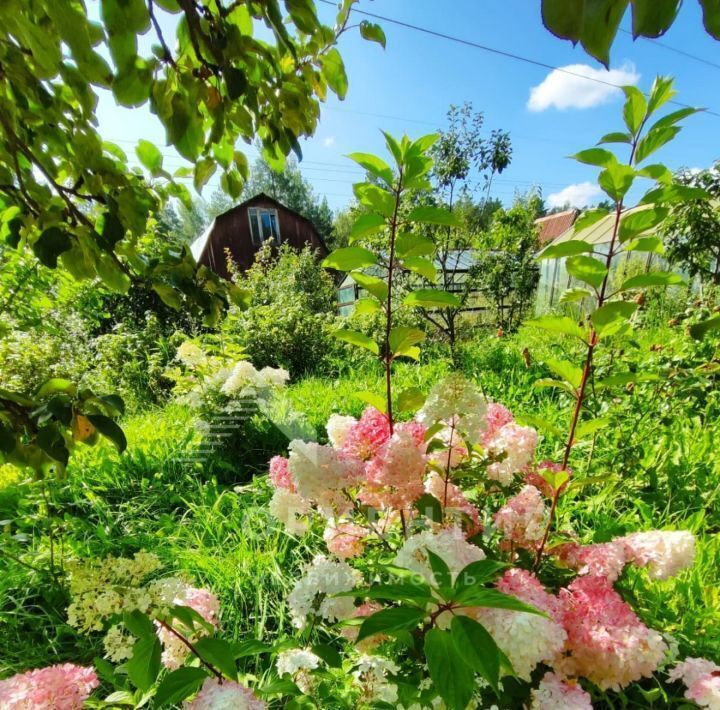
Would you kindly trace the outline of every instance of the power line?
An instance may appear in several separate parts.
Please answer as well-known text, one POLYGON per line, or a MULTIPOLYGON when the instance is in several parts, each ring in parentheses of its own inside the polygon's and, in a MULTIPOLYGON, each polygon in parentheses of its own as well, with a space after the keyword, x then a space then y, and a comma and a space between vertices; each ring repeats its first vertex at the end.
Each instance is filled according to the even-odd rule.
MULTIPOLYGON (((352 9, 355 13, 376 19, 432 36, 491 53, 500 56, 554 71, 585 80, 619 89, 623 89, 622 85, 594 77, 586 76, 561 67, 476 42, 440 32, 399 20, 357 9, 352 9)), ((668 103, 687 108, 695 108, 687 104, 671 99, 668 103)), ((705 108, 704 113, 720 118, 720 113, 705 108)), ((319 0, 321 3, 334 6, 336 4, 331 0, 319 0)))
MULTIPOLYGON (((645 37, 639 37, 642 39, 653 44, 691 59, 715 68, 720 69, 720 64, 711 61, 695 55, 656 39, 652 39, 645 37)), ((635 38, 632 32, 621 28, 620 31, 624 34, 629 35, 635 39, 635 38)))

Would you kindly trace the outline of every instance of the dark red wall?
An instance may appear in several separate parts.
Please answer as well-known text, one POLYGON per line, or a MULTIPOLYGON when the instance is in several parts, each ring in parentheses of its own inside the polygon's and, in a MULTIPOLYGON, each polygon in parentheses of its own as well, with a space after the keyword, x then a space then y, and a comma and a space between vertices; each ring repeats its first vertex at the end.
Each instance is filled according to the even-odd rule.
POLYGON ((308 244, 323 257, 327 255, 328 251, 311 222, 273 200, 261 195, 250 200, 218 216, 205 248, 198 262, 211 268, 222 277, 229 278, 226 250, 230 252, 233 260, 243 272, 252 265, 255 255, 259 247, 252 243, 248 213, 249 207, 264 207, 277 209, 281 241, 299 250, 308 244))

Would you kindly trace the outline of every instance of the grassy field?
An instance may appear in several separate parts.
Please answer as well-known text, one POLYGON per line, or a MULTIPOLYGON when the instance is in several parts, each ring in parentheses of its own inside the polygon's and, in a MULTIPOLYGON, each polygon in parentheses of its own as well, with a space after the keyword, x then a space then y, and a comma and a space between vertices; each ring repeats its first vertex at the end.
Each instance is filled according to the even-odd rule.
MULTIPOLYGON (((130 445, 122 456, 106 445, 76 452, 66 481, 49 484, 22 480, 9 466, 0 470, 0 520, 14 541, 0 558, 0 676, 65 660, 88 661, 103 653, 98 639, 79 635, 64 621, 67 598, 62 568, 69 559, 129 554, 143 548, 159 553, 168 570, 183 572, 221 597, 223 629, 231 638, 273 639, 290 627, 285 598, 301 565, 321 543, 320 530, 300 541, 286 535, 265 510, 270 491, 263 472, 268 458, 285 450, 288 438, 262 416, 245 424, 228 449, 195 464, 181 461, 197 448, 200 435, 189 411, 176 403, 129 417, 124 423, 130 445)), ((658 379, 597 393, 589 405, 607 424, 576 447, 571 463, 576 480, 560 511, 560 529, 597 543, 631 530, 690 528, 700 539, 694 568, 664 582, 651 582, 642 573, 630 571, 621 588, 647 623, 672 634, 683 652, 716 658, 720 650, 720 553, 719 400, 699 365, 708 357, 680 331, 650 330, 628 352, 608 352, 597 368, 627 369, 642 362, 658 379)), ((558 454, 570 409, 566 394, 532 384, 549 373, 543 361, 563 354, 564 343, 525 329, 512 338, 479 340, 461 349, 460 368, 480 385, 488 398, 502 401, 520 417, 541 427, 540 457, 558 454)), ((293 421, 322 440, 325 422, 332 411, 359 415, 364 405, 354 394, 361 390, 380 391, 380 373, 370 364, 336 380, 309 378, 290 384, 273 410, 276 421, 293 421)), ((398 387, 417 386, 424 390, 451 366, 440 353, 429 350, 421 363, 398 366, 398 387)))

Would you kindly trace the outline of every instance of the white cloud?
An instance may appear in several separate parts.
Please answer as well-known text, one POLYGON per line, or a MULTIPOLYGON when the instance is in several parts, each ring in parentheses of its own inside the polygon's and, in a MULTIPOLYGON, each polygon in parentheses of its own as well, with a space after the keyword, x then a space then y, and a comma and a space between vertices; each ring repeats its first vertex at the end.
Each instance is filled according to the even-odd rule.
POLYGON ((561 207, 569 203, 571 206, 579 208, 585 207, 603 192, 597 184, 590 182, 582 182, 584 183, 573 184, 568 186, 556 193, 550 194, 547 198, 546 202, 549 208, 561 207))
POLYGON ((328 136, 330 137, 326 137, 323 141, 323 146, 327 148, 333 146, 335 142, 335 137, 333 136, 328 136))
POLYGON ((621 90, 607 84, 624 85, 637 83, 641 77, 631 62, 627 62, 620 68, 608 70, 594 68, 584 64, 570 65, 551 71, 541 83, 531 89, 527 106, 531 111, 538 112, 554 107, 560 110, 571 108, 583 109, 598 106, 621 94, 621 90), (600 83, 582 78, 587 77, 608 83, 600 83))

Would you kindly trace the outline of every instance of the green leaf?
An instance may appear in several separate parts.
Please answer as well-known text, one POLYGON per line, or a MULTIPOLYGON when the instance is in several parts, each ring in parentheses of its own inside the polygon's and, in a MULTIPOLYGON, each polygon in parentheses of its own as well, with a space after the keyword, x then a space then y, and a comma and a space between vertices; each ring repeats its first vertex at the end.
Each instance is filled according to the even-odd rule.
POLYGON ((585 212, 579 216, 574 225, 574 233, 576 234, 589 227, 601 220, 609 214, 609 209, 597 208, 585 212))
POLYGON ((136 154, 141 163, 153 176, 157 175, 162 168, 163 162, 163 156, 160 150, 152 143, 146 140, 141 139, 135 149, 136 154))
POLYGON ((613 153, 605 149, 599 148, 591 148, 579 152, 570 157, 580 162, 601 167, 607 167, 610 165, 617 163, 617 159, 613 153))
MULTIPOLYGON (((632 25, 633 38, 641 36, 656 38, 664 34, 675 19, 680 5, 679 0, 633 0, 632 25)), ((653 90, 650 101, 650 112, 658 106, 653 105, 653 90)))
POLYGON ((334 47, 325 53, 322 62, 322 72, 323 76, 332 90, 341 100, 345 98, 348 86, 348 81, 343 61, 340 54, 334 47))
POLYGON ((539 378, 533 383, 533 387, 537 389, 543 389, 552 388, 559 389, 567 393, 571 396, 577 398, 577 391, 569 384, 563 380, 559 380, 550 378, 539 378))
POLYGON ((442 590, 450 590, 453 584, 452 577, 449 567, 442 558, 427 547, 425 549, 433 575, 434 585, 442 590))
POLYGON ((428 256, 434 254, 436 250, 436 244, 429 238, 409 233, 400 233, 396 239, 396 252, 400 258, 404 258, 422 256, 428 256))
POLYGON ((614 201, 619 202, 623 199, 632 186, 636 174, 634 169, 627 165, 617 163, 611 165, 602 171, 598 178, 599 185, 608 196, 614 201))
POLYGON ((632 137, 630 134, 622 132, 612 132, 603 136, 598 142, 598 144, 615 143, 623 143, 628 144, 632 143, 632 137))
POLYGON ((57 227, 50 227, 42 232, 32 246, 33 251, 40 262, 45 266, 53 269, 57 267, 57 260, 61 253, 71 250, 72 242, 70 235, 66 232, 57 227))
POLYGON ((667 167, 661 164, 651 164, 639 169, 637 175, 651 179, 664 184, 671 184, 673 180, 673 174, 667 167))
POLYGON ((649 191, 641 199, 640 204, 671 204, 695 200, 709 199, 709 193, 702 188, 674 183, 672 184, 667 184, 649 191))
POLYGON ((458 655, 463 659, 490 684, 497 695, 500 675, 500 654, 497 644, 489 633, 477 621, 466 616, 453 616, 451 628, 451 636, 458 655))
POLYGON ((594 246, 582 240, 569 240, 557 244, 546 247, 538 256, 539 260, 554 258, 559 258, 592 252, 594 246))
POLYGON ((647 209, 640 209, 624 215, 621 218, 618 235, 621 242, 637 236, 645 232, 655 228, 665 220, 669 212, 668 208, 662 207, 652 207, 647 209))
POLYGON ((208 677, 207 673, 200 668, 192 667, 182 667, 167 674, 160 683, 153 698, 153 707, 159 708, 177 705, 197 692, 208 677))
POLYGON ((395 198, 391 193, 374 184, 364 182, 353 184, 353 191, 360 204, 382 215, 388 219, 392 217, 395 207, 395 198))
POLYGON ((583 3, 574 2, 566 0, 542 0, 542 17, 543 23, 548 30, 557 36, 564 39, 571 39, 574 43, 578 41, 582 30, 583 8, 583 3))
POLYGON ((203 636, 194 643, 196 649, 202 659, 208 662, 219 670, 228 678, 232 680, 237 680, 237 670, 233 646, 225 640, 209 636, 203 636))
POLYGON ((418 387, 411 387, 404 390, 398 395, 397 406, 397 410, 400 412, 414 412, 421 408, 425 401, 425 395, 418 387))
POLYGON ((323 260, 322 266, 340 271, 348 271, 373 265, 377 263, 377 256, 370 250, 360 247, 346 247, 334 250, 330 255, 323 260))
POLYGON ((435 688, 449 710, 466 710, 474 691, 474 671, 458 651, 450 632, 435 628, 430 630, 425 636, 424 645, 424 651, 430 677, 435 688))
POLYGON ((603 262, 593 257, 579 255, 566 258, 566 271, 573 277, 596 288, 600 288, 608 272, 607 268, 603 262))
POLYGON ((334 596, 343 597, 350 596, 363 599, 375 599, 387 601, 403 601, 424 604, 431 602, 435 600, 430 587, 424 583, 409 580, 401 583, 376 584, 368 588, 362 588, 340 593, 334 596))
POLYGON ((319 22, 315 12, 315 7, 312 0, 285 0, 285 4, 294 23, 302 33, 313 35, 319 28, 319 22))
POLYGON ((145 692, 154 684, 161 667, 161 643, 155 634, 151 637, 143 637, 134 643, 131 659, 126 664, 127 673, 132 683, 140 690, 145 692))
POLYGON ((311 651, 320 658, 331 668, 342 668, 342 657, 336 648, 328 644, 317 644, 311 647, 311 651))
POLYGON ((673 112, 659 119, 653 125, 650 129, 651 131, 672 126, 685 118, 702 111, 702 109, 690 107, 685 108, 673 112))
POLYGON ((668 126, 661 128, 656 128, 649 131, 639 142, 637 146, 635 157, 637 164, 643 161, 650 155, 674 138, 680 132, 681 128, 677 126, 668 126))
POLYGON ((380 354, 378 345, 374 340, 360 332, 344 328, 333 331, 332 335, 339 340, 349 343, 356 346, 364 348, 376 355, 380 354))
POLYGON ((418 222, 443 226, 459 227, 461 224, 457 216, 450 211, 444 208, 433 206, 419 206, 412 209, 406 218, 411 222, 418 222))
POLYGON ((437 280, 437 272, 434 264, 432 261, 419 256, 407 257, 402 260, 403 267, 411 271, 419 274, 429 281, 434 282, 437 280))
MULTIPOLYGON (((577 440, 583 440, 594 434, 603 428, 609 425, 611 419, 607 418, 597 418, 582 422, 578 425, 575 431, 574 438, 577 440)), ((567 477, 567 473, 563 471, 560 473, 565 473, 567 477)))
POLYGON ((510 565, 496 560, 484 559, 471 563, 462 569, 458 575, 454 585, 455 593, 460 596, 472 588, 480 587, 498 576, 499 573, 506 569, 510 565))
POLYGON ((564 291, 561 295, 559 301, 560 304, 579 301, 592 296, 592 293, 588 289, 580 288, 571 288, 564 291))
POLYGON ((582 31, 580 39, 587 52, 604 64, 607 69, 609 66, 609 50, 615 36, 629 0, 589 0, 583 3, 583 14, 582 31))
POLYGON ((62 378, 50 378, 41 384, 35 394, 35 398, 42 398, 53 394, 62 393, 74 397, 77 392, 77 386, 70 380, 62 378))
POLYGON ((623 116, 627 127, 630 133, 634 136, 639 132, 646 115, 648 106, 644 95, 637 87, 631 86, 623 86, 623 90, 626 96, 626 101, 623 110, 623 116))
POLYGON ((720 40, 720 5, 717 0, 700 0, 700 3, 703 10, 703 23, 707 32, 716 39, 720 40))
POLYGON ((411 347, 423 341, 426 336, 422 330, 407 326, 396 326, 390 331, 389 338, 389 345, 392 354, 396 356, 406 354, 411 347))
POLYGON ((441 502, 432 495, 428 493, 424 493, 419 499, 414 502, 413 507, 423 516, 436 523, 443 523, 443 514, 441 502))
POLYGON ((548 367, 554 374, 570 384, 575 388, 579 388, 582 377, 582 369, 570 362, 564 360, 560 360, 552 358, 547 358, 545 362, 548 367))
POLYGON ((354 271, 350 273, 351 278, 369 293, 377 298, 380 302, 384 302, 388 296, 388 287, 386 282, 382 279, 359 272, 354 271))
POLYGON ((686 283, 680 275, 667 272, 649 272, 651 273, 636 275, 624 281, 620 288, 621 291, 656 286, 663 286, 680 285, 686 283))
POLYGON ((414 629, 421 623, 425 616, 425 610, 412 607, 399 606, 381 610, 365 618, 361 626, 355 643, 359 643, 365 638, 380 633, 391 635, 401 631, 409 631, 414 629))
POLYGON ((625 251, 649 252, 651 253, 664 254, 665 252, 664 246, 661 238, 654 236, 638 237, 625 245, 625 251))
POLYGON ((87 417, 91 423, 101 434, 112 442, 120 454, 127 448, 127 440, 120 426, 112 419, 106 416, 98 414, 86 414, 87 417))
POLYGON ((617 301, 606 303, 591 314, 591 320, 596 331, 599 337, 606 337, 616 334, 627 322, 637 309, 637 304, 633 302, 617 301))
MULTIPOLYGON (((677 93, 673 86, 674 82, 673 77, 667 77, 657 76, 652 85, 648 102, 648 116, 674 97, 677 93)), ((657 13, 660 7, 674 3, 679 8, 679 0, 660 0, 656 2, 652 0, 634 0, 636 5, 644 5, 650 13, 657 13)), ((665 28, 671 24, 668 23, 665 28)))
POLYGON ((380 231, 385 225, 385 219, 380 215, 373 213, 362 213, 355 221, 351 229, 350 236, 351 241, 380 231))
POLYGON ((355 152, 348 155, 347 157, 356 162, 367 171, 376 177, 380 178, 388 187, 393 187, 395 178, 391 168, 387 163, 380 158, 371 154, 359 152, 355 152))
POLYGON ((386 39, 385 34, 380 25, 363 20, 360 24, 360 33, 363 38, 367 40, 379 43, 384 49, 386 46, 386 39))
POLYGON ((139 638, 155 638, 156 634, 155 626, 149 617, 145 614, 136 609, 129 613, 123 614, 123 623, 130 633, 139 638))
POLYGON ((405 298, 403 303, 408 306, 429 308, 460 307, 461 303, 455 295, 445 291, 434 289, 419 289, 409 293, 405 298))
POLYGON ((352 395, 361 401, 362 401, 374 407, 379 411, 384 413, 386 412, 387 404, 386 399, 382 396, 369 391, 362 391, 356 392, 352 395))
POLYGON ((578 338, 587 343, 588 334, 586 330, 578 325, 576 321, 566 316, 548 316, 550 315, 528 320, 527 325, 537 327, 552 332, 570 335, 578 338))
POLYGON ((720 329, 720 315, 711 318, 692 325, 689 328, 689 332, 692 338, 696 340, 702 340, 706 334, 714 330, 720 329))
POLYGON ((355 313, 360 314, 370 314, 375 313, 381 310, 381 305, 375 298, 362 298, 355 302, 355 313))
POLYGON ((530 605, 511 595, 505 594, 495 589, 487 588, 469 588, 461 594, 457 596, 456 601, 465 606, 478 606, 488 608, 497 608, 545 616, 544 612, 530 605))
POLYGON ((199 193, 216 171, 217 167, 216 162, 211 158, 207 157, 200 160, 195 164, 193 178, 193 183, 195 190, 199 193))

